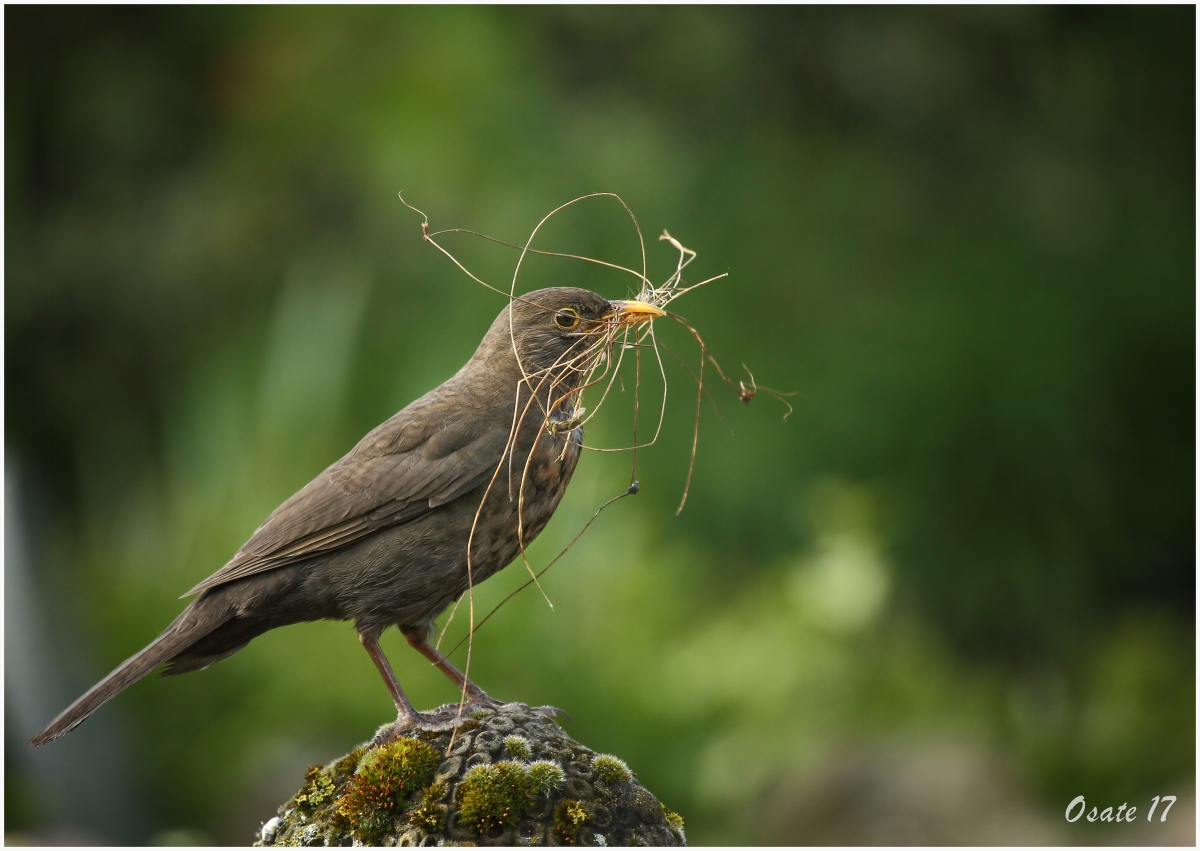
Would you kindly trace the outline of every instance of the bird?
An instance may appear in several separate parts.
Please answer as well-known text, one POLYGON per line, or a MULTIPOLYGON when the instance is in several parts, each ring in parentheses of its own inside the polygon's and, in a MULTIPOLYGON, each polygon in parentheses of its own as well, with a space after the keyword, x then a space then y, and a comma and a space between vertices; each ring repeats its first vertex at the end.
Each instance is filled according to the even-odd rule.
POLYGON ((354 447, 277 508, 222 568, 183 595, 196 598, 146 647, 119 665, 28 741, 36 747, 67 734, 110 699, 157 668, 166 677, 199 670, 228 657, 268 630, 296 623, 328 619, 353 621, 359 640, 381 676, 398 712, 392 731, 414 726, 444 730, 445 720, 415 711, 378 643, 382 633, 392 626, 460 689, 468 706, 502 706, 466 677, 430 641, 435 619, 467 590, 505 567, 541 532, 556 509, 576 468, 583 442, 582 411, 574 402, 619 331, 666 314, 658 306, 639 300, 608 300, 586 289, 554 286, 511 298, 492 323, 474 354, 458 372, 365 435, 354 447))

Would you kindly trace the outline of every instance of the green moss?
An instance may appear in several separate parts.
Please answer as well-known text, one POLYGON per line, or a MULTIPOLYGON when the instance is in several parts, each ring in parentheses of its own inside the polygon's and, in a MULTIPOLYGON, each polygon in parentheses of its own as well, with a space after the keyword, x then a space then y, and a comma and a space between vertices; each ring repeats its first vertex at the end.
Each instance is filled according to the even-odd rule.
POLYGON ((399 789, 406 793, 427 785, 441 759, 441 753, 426 743, 410 738, 401 738, 366 753, 357 765, 356 776, 369 782, 380 783, 390 779, 396 781, 399 789))
POLYGON ((426 833, 433 834, 440 832, 445 826, 447 808, 443 805, 435 803, 423 803, 410 814, 410 822, 426 833))
POLYGON ((553 814, 554 831, 559 840, 568 844, 574 844, 578 831, 591 816, 591 812, 584 802, 576 800, 563 800, 555 808, 553 814))
POLYGON ((540 760, 529 764, 528 772, 532 790, 536 792, 549 793, 561 787, 565 781, 565 776, 563 770, 557 763, 546 760, 540 760))
POLYGON ((441 760, 441 754, 425 742, 410 738, 401 738, 366 753, 359 762, 356 772, 347 787, 337 809, 348 822, 351 829, 362 841, 371 841, 384 833, 394 824, 398 802, 412 792, 428 784, 441 760))
POLYGON ((443 782, 439 782, 430 785, 422 794, 422 800, 426 802, 435 802, 441 799, 445 794, 447 790, 447 785, 443 782))
POLYGON ((490 765, 477 765, 468 771, 458 789, 459 819, 462 824, 474 826, 481 833, 516 822, 532 804, 532 786, 526 766, 513 761, 506 761, 490 765))
POLYGON ((509 735, 504 739, 503 743, 508 754, 516 758, 528 760, 531 756, 531 749, 528 740, 519 735, 509 735))
POLYGON ((446 794, 447 788, 444 783, 434 783, 423 792, 420 805, 411 812, 409 816, 410 823, 429 834, 440 832, 445 826, 446 821, 447 807, 437 802, 446 794))
POLYGON ((368 749, 364 746, 359 746, 350 751, 347 755, 334 762, 330 767, 335 777, 339 780, 347 778, 353 774, 362 758, 366 754, 368 749))
POLYGON ((626 763, 615 756, 604 754, 600 754, 592 759, 592 769, 599 778, 607 783, 613 784, 629 781, 632 775, 630 770, 626 763))

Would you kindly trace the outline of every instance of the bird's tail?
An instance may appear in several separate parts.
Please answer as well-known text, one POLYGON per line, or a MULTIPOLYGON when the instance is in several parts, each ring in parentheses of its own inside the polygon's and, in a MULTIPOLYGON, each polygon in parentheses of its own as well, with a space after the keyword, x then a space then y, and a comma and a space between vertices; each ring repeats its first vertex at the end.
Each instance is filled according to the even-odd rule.
POLYGON ((58 738, 72 730, 110 699, 183 651, 226 621, 233 613, 212 611, 209 598, 202 597, 190 604, 168 628, 149 645, 125 661, 75 701, 27 743, 36 747, 58 738))

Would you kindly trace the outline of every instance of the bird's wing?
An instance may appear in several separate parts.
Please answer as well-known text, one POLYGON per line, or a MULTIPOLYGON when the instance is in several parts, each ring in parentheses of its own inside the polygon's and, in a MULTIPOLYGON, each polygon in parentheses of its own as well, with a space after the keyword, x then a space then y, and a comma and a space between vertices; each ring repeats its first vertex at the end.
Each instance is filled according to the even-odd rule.
POLYGON ((412 520, 466 493, 491 476, 504 455, 510 430, 487 425, 472 417, 454 416, 410 406, 363 438, 355 448, 277 508, 225 566, 182 596, 187 597, 218 585, 334 550, 380 529, 412 520))

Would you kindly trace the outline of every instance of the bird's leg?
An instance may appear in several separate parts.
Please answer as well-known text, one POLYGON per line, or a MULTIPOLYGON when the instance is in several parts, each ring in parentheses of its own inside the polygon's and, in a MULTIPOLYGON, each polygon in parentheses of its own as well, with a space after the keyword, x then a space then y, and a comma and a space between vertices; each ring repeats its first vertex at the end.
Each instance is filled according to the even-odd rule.
POLYGON ((359 632, 359 639, 381 675, 397 709, 397 729, 415 724, 419 721, 421 716, 414 708, 407 698, 378 642, 378 638, 359 632))
POLYGON ((417 712, 407 698, 378 642, 378 638, 359 632, 359 638, 383 678, 396 707, 398 713, 396 722, 380 728, 373 740, 373 745, 379 745, 389 740, 396 738, 400 731, 414 726, 420 729, 435 731, 447 730, 456 726, 458 719, 443 713, 430 716, 417 712))
MULTIPOLYGON (((461 692, 465 690, 468 704, 494 710, 504 706, 503 702, 490 697, 479 687, 471 681, 428 641, 428 636, 425 630, 401 630, 410 645, 427 658, 447 676, 461 692)), ((566 712, 553 706, 533 707, 530 711, 552 718, 560 715, 569 718, 566 712)))
POLYGON ((426 631, 402 631, 409 645, 426 657, 453 682, 460 692, 465 691, 468 704, 479 705, 492 709, 502 706, 503 702, 490 697, 479 687, 471 681, 450 662, 448 658, 429 643, 426 631))
MULTIPOLYGON (((379 671, 391 697, 391 702, 396 704, 396 723, 381 726, 372 740, 373 745, 383 744, 400 735, 400 731, 413 727, 423 730, 451 730, 464 720, 453 713, 441 711, 429 715, 416 711, 408 699, 388 661, 379 645, 379 637, 359 632, 359 639, 379 671)), ((473 683, 469 684, 487 700, 492 700, 473 683)))

